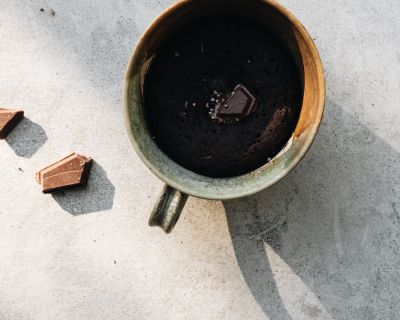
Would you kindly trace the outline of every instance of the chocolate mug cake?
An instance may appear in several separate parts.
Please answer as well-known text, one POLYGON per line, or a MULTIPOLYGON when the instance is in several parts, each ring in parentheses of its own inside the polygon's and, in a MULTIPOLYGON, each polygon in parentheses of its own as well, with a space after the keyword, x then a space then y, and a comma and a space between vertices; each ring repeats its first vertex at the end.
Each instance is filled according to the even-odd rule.
POLYGON ((146 77, 144 92, 145 115, 150 132, 159 148, 174 161, 185 168, 196 173, 211 177, 234 177, 250 172, 264 165, 280 152, 290 138, 298 121, 303 97, 303 89, 298 71, 288 48, 277 38, 261 26, 250 21, 220 17, 197 22, 175 34, 173 38, 167 39, 158 51, 152 62, 146 77), (224 121, 216 115, 216 108, 228 107, 229 97, 235 96, 237 87, 242 88, 243 110, 247 107, 246 114, 237 114, 232 121, 224 121))

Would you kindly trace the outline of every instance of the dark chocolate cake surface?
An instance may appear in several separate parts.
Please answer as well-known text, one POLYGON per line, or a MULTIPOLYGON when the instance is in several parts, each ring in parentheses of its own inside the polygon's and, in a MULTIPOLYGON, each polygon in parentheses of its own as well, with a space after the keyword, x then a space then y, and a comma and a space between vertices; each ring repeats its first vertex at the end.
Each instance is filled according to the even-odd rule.
POLYGON ((302 88, 299 76, 293 60, 287 48, 277 39, 259 26, 247 21, 240 22, 222 19, 204 21, 184 30, 162 46, 153 61, 145 80, 145 100, 146 118, 151 133, 158 146, 173 160, 182 166, 196 173, 212 177, 233 177, 250 172, 265 164, 279 152, 288 141, 298 121, 302 98, 302 88), (244 85, 257 100, 257 110, 234 124, 214 123, 209 114, 215 94, 228 94, 239 84, 244 85))

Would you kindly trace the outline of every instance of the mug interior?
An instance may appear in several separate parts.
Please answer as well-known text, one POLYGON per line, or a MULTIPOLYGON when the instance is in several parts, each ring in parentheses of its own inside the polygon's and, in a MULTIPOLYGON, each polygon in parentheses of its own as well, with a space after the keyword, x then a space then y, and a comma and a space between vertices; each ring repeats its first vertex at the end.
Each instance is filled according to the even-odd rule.
POLYGON ((149 169, 167 184, 185 193, 201 198, 225 200, 251 195, 272 185, 288 174, 302 158, 309 148, 317 132, 323 113, 325 97, 325 86, 322 66, 318 52, 315 45, 306 30, 295 17, 284 8, 276 3, 268 0, 211 0, 193 1, 187 0, 179 2, 168 9, 151 24, 138 43, 130 60, 127 71, 125 82, 125 118, 130 138, 135 149, 139 156, 149 169), (176 163, 160 150, 151 137, 144 115, 144 83, 146 74, 157 49, 174 34, 187 26, 207 18, 219 16, 239 16, 256 22, 275 35, 288 47, 296 63, 303 87, 303 100, 299 120, 291 138, 284 149, 270 162, 254 171, 244 175, 228 178, 212 178, 197 174, 182 167, 176 163))

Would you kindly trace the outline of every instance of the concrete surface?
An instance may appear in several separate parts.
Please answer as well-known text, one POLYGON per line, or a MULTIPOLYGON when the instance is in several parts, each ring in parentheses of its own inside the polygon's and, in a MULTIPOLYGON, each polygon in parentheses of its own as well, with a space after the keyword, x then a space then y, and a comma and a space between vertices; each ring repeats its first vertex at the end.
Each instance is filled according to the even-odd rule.
POLYGON ((121 80, 131 49, 149 22, 174 0, 65 1, 61 0, 2 0, 0 14, 0 106, 24 108, 27 118, 0 147, 0 319, 370 319, 398 319, 400 314, 400 198, 400 134, 400 2, 392 0, 283 1, 304 23, 318 43, 325 66, 328 88, 327 112, 320 133, 309 154, 290 176, 269 190, 247 199, 223 203, 191 198, 174 233, 169 236, 147 226, 148 215, 162 184, 141 163, 130 146, 123 123, 121 108, 121 80), (68 191, 61 196, 42 195, 34 179, 35 171, 72 150, 91 155, 96 161, 87 191, 68 191))

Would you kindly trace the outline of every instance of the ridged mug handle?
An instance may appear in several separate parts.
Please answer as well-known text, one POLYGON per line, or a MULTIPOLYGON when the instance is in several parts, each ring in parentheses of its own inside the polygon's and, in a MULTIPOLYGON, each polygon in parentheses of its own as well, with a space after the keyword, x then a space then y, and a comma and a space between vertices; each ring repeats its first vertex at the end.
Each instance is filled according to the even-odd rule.
POLYGON ((188 195, 177 190, 173 188, 168 185, 165 185, 157 202, 151 214, 149 221, 149 226, 157 226, 163 229, 166 233, 170 233, 173 229, 178 220, 188 198, 188 195))

